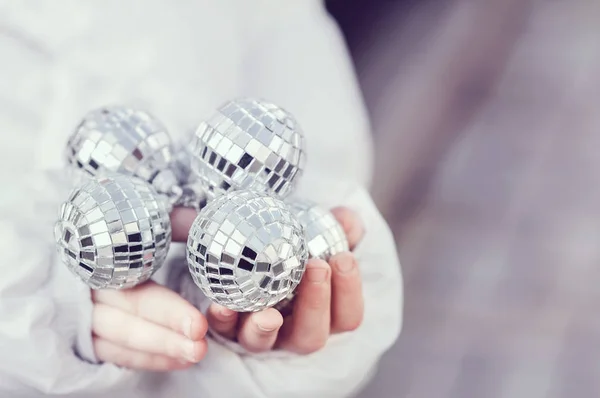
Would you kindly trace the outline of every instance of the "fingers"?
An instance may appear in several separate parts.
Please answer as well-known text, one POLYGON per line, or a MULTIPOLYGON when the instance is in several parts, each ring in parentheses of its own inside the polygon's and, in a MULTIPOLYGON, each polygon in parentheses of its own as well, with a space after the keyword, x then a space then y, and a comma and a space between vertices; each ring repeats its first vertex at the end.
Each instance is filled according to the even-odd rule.
POLYGON ((105 339, 95 337, 93 341, 94 350, 98 359, 103 362, 112 363, 118 366, 134 369, 153 371, 168 371, 189 368, 193 363, 183 360, 172 358, 167 356, 148 353, 134 350, 117 345, 105 339))
POLYGON ((212 329, 224 337, 230 339, 234 339, 237 333, 238 313, 218 304, 211 304, 207 312, 207 320, 212 329))
POLYGON ((282 328, 280 344, 282 348, 301 354, 306 354, 314 352, 322 348, 327 341, 330 331, 330 323, 331 275, 331 269, 325 261, 318 259, 311 259, 307 266, 306 272, 298 288, 292 320, 282 328))
POLYGON ((344 207, 337 207, 330 210, 345 231, 348 241, 350 250, 353 250, 361 240, 364 234, 364 227, 360 218, 354 211, 344 207))
POLYGON ((94 335, 124 348, 181 359, 194 363, 200 361, 206 353, 206 344, 205 340, 193 341, 176 332, 104 304, 95 304, 92 316, 92 328, 94 335))
POLYGON ((92 293, 94 302, 117 308, 130 314, 181 333, 190 339, 197 340, 203 338, 207 330, 207 324, 206 320, 199 310, 176 293, 165 287, 150 281, 133 289, 119 290, 94 290, 92 293))
POLYGON ((191 208, 177 207, 172 210, 170 217, 172 229, 172 240, 176 242, 186 242, 188 238, 188 234, 192 224, 195 219, 197 215, 197 211, 191 208))
POLYGON ((339 254, 330 258, 330 263, 332 270, 332 281, 331 328, 332 333, 336 333, 352 331, 359 327, 363 319, 364 311, 364 307, 362 291, 362 285, 359 270, 354 256, 349 252, 339 254))
POLYGON ((278 336, 278 332, 283 323, 283 318, 279 311, 273 308, 269 308, 263 311, 246 315, 242 320, 238 337, 238 342, 247 350, 251 352, 261 352, 270 350, 274 345, 278 336))

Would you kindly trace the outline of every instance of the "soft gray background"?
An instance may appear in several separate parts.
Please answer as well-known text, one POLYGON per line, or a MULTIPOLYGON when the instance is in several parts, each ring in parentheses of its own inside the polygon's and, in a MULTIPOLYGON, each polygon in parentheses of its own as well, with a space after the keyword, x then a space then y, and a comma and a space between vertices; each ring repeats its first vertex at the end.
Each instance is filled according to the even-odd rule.
POLYGON ((371 116, 379 156, 373 194, 396 234, 406 285, 405 325, 401 338, 382 363, 380 371, 362 397, 470 398, 599 397, 600 389, 600 319, 596 314, 600 291, 600 87, 600 2, 595 0, 545 1, 515 0, 493 1, 452 0, 442 1, 333 1, 329 5, 347 34, 371 116))

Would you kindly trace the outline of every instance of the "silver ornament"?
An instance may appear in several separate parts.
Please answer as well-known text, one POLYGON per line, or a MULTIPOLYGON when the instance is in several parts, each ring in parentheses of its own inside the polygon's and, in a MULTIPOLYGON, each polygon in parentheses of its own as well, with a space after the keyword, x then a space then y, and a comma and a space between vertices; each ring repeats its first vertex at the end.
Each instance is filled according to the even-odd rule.
POLYGON ((191 144, 191 169, 194 175, 203 185, 211 199, 228 191, 245 189, 269 193, 284 198, 294 189, 295 181, 300 177, 304 164, 304 140, 302 130, 291 114, 278 106, 262 100, 247 98, 228 101, 207 121, 201 123, 195 134, 191 144))
POLYGON ((82 178, 110 173, 117 173, 135 176, 151 184, 159 193, 167 195, 175 202, 181 193, 176 172, 173 170, 174 150, 171 140, 164 125, 154 117, 144 111, 122 106, 108 106, 92 110, 87 113, 67 141, 66 157, 77 184, 82 182, 82 178))
POLYGON ((309 200, 295 198, 287 201, 290 208, 304 228, 307 245, 310 257, 319 258, 327 261, 333 256, 339 253, 349 250, 349 246, 345 232, 333 214, 328 210, 309 200))
MULTIPOLYGON (((308 251, 311 258, 318 258, 328 261, 332 256, 349 250, 349 246, 345 232, 337 220, 332 213, 315 203, 309 200, 297 198, 293 198, 286 201, 292 211, 304 228, 308 251)), ((295 296, 295 292, 291 291, 286 297, 274 307, 281 312, 283 316, 287 316, 291 314, 295 296)))
POLYGON ((212 301, 239 312, 257 311, 274 305, 286 297, 298 284, 304 272, 308 255, 302 227, 285 203, 275 197, 251 191, 234 191, 218 197, 212 201, 199 213, 191 228, 187 244, 187 259, 190 272, 196 284, 204 293, 212 301))
POLYGON ((174 150, 173 168, 181 184, 184 185, 193 182, 195 178, 192 178, 191 165, 191 143, 195 134, 195 131, 190 131, 185 133, 183 139, 176 141, 173 146, 174 150))
POLYGON ((59 219, 55 225, 55 238, 60 257, 67 267, 90 287, 96 289, 109 288, 118 289, 132 287, 149 279, 164 263, 171 240, 171 226, 167 206, 165 202, 150 185, 138 178, 125 175, 112 174, 87 179, 83 185, 74 189, 67 200, 61 206, 59 219))
POLYGON ((191 183, 185 185, 181 187, 181 191, 177 199, 173 204, 173 206, 178 206, 182 207, 193 208, 197 211, 201 210, 206 204, 208 200, 205 192, 203 188, 197 184, 191 183))
POLYGON ((181 186, 181 193, 174 205, 194 208, 198 211, 206 205, 208 198, 202 184, 191 176, 191 156, 189 143, 192 135, 188 133, 188 139, 183 142, 176 143, 175 148, 175 155, 173 163, 173 170, 175 171, 181 186))

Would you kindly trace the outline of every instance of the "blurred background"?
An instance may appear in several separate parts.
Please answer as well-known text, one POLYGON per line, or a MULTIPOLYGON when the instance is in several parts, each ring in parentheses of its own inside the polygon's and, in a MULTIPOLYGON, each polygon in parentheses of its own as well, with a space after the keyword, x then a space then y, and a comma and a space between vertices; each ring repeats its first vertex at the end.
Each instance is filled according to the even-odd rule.
POLYGON ((405 279, 406 296, 403 334, 381 365, 380 372, 364 392, 363 397, 487 397, 600 397, 600 319, 597 315, 600 287, 600 154, 600 2, 595 0, 546 1, 514 0, 493 1, 445 0, 352 1, 330 0, 327 7, 345 32, 371 116, 377 152, 373 194, 396 235, 405 279))

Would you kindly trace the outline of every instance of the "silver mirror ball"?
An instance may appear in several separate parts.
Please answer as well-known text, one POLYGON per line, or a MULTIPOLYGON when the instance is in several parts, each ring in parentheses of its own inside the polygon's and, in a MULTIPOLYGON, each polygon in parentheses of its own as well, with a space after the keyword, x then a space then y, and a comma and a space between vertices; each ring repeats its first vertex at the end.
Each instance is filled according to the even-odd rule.
POLYGON ((200 211, 191 228, 187 244, 187 258, 190 272, 196 284, 210 300, 238 312, 252 312, 273 306, 295 289, 304 273, 308 254, 302 226, 284 202, 268 194, 251 191, 233 191, 209 201, 206 207, 200 211))
POLYGON ((171 240, 171 226, 167 206, 165 202, 150 185, 138 178, 121 174, 111 174, 87 179, 85 183, 72 191, 69 197, 61 206, 59 219, 55 225, 55 238, 60 257, 70 270, 93 289, 109 288, 118 289, 132 287, 149 279, 164 263, 171 240))
POLYGON ((333 256, 339 253, 350 250, 346 235, 342 227, 332 213, 328 210, 311 201, 304 199, 295 198, 287 201, 292 211, 304 228, 308 250, 311 258, 320 258, 327 261, 333 256))
POLYGON ((204 207, 208 200, 203 184, 193 177, 191 169, 191 138, 194 134, 186 134, 187 136, 185 140, 175 143, 175 155, 173 163, 173 168, 180 182, 181 192, 180 196, 174 205, 194 208, 198 211, 204 207))
POLYGON ((137 177, 149 183, 161 194, 167 195, 175 203, 181 194, 178 177, 173 165, 175 158, 173 145, 165 127, 160 121, 145 111, 123 106, 106 106, 88 112, 68 139, 66 151, 66 157, 76 185, 81 183, 85 177, 98 176, 110 173, 118 173, 137 177))
MULTIPOLYGON (((344 252, 349 250, 349 246, 345 232, 332 213, 314 202, 304 199, 298 198, 294 198, 286 201, 295 216, 303 227, 308 250, 310 258, 320 258, 327 261, 333 256, 339 253, 344 252)), ((290 315, 295 294, 292 290, 284 299, 274 306, 285 316, 290 315)))
POLYGON ((292 115, 283 109, 269 102, 259 99, 243 98, 230 101, 221 106, 210 119, 200 124, 192 140, 191 147, 191 169, 196 178, 202 183, 210 199, 233 190, 250 190, 269 193, 282 198, 293 192, 295 182, 301 174, 304 164, 304 140, 302 130, 292 115))

